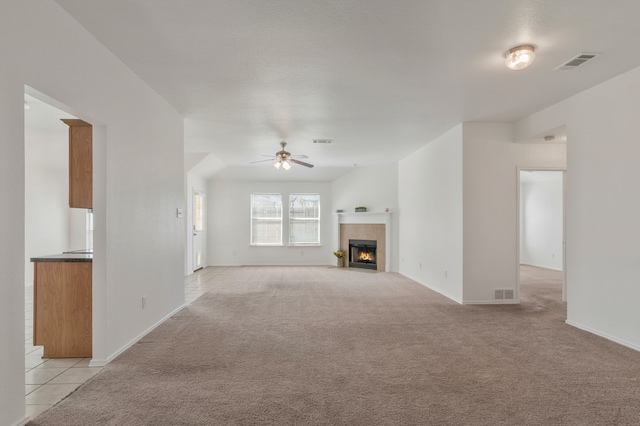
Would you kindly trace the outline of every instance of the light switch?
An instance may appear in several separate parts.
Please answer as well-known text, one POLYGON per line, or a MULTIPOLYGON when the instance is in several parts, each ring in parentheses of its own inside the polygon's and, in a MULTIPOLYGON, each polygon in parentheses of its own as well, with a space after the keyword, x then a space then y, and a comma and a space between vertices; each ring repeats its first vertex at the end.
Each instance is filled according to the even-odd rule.
POLYGON ((177 208, 177 218, 182 218, 183 216, 183 209, 179 208, 177 208))

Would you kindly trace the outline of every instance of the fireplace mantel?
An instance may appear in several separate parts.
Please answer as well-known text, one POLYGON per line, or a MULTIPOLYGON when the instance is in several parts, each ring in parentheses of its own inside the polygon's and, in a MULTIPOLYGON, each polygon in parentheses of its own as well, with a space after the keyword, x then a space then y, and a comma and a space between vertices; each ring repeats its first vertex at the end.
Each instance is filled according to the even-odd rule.
POLYGON ((341 212, 339 213, 334 213, 335 219, 335 232, 335 241, 340 242, 340 224, 385 224, 385 272, 390 272, 391 248, 391 212, 341 212))

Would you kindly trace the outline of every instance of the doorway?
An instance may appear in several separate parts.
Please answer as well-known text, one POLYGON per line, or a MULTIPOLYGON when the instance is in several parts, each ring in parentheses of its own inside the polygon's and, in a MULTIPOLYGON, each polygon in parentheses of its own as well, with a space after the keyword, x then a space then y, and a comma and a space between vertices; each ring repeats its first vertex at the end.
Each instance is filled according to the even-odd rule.
POLYGON ((519 294, 522 279, 531 280, 531 274, 550 277, 556 276, 561 283, 562 301, 566 302, 567 298, 566 286, 565 255, 565 169, 558 169, 531 168, 518 170, 518 229, 517 266, 518 274, 517 285, 519 294))
POLYGON ((203 192, 195 191, 193 193, 193 236, 192 240, 193 250, 193 266, 192 271, 196 271, 203 268, 203 260, 204 216, 205 195, 203 192))

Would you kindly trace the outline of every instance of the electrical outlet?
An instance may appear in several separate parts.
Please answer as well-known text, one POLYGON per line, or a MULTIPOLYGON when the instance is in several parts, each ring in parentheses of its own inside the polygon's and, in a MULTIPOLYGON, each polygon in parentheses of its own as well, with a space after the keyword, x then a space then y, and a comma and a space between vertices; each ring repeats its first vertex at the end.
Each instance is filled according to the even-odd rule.
POLYGON ((300 256, 304 256, 304 252, 302 249, 300 252, 300 256))
POLYGON ((142 296, 141 306, 143 310, 144 309, 145 309, 147 305, 147 298, 146 296, 142 296))
POLYGON ((446 269, 444 272, 444 278, 447 279, 448 277, 448 272, 446 269))
POLYGON ((419 263, 419 268, 422 269, 422 263, 419 263))

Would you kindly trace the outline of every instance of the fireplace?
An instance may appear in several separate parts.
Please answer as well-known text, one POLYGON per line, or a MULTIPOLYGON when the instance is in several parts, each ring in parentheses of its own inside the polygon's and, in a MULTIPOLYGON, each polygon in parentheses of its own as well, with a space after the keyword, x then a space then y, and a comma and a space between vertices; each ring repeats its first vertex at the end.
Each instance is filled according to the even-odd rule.
POLYGON ((377 240, 355 240, 349 239, 349 267, 368 269, 377 270, 376 254, 377 244, 377 240))

